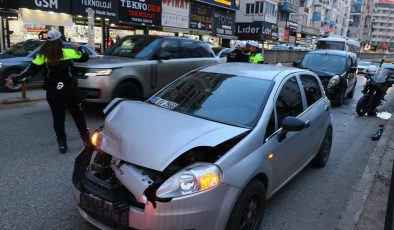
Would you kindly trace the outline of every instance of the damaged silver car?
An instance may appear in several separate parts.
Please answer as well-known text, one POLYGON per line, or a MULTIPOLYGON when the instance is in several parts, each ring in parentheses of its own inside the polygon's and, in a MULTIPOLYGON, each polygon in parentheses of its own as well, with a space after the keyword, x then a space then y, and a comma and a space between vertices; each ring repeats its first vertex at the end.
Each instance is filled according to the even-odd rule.
POLYGON ((331 105, 324 94, 322 84, 314 73, 306 70, 268 65, 256 65, 245 63, 225 63, 193 71, 176 80, 144 102, 116 98, 104 110, 106 117, 104 124, 93 133, 91 146, 85 147, 76 159, 73 174, 74 194, 81 216, 99 228, 106 229, 132 228, 141 229, 258 229, 262 220, 266 201, 310 162, 316 167, 324 167, 328 160, 332 142, 331 105))

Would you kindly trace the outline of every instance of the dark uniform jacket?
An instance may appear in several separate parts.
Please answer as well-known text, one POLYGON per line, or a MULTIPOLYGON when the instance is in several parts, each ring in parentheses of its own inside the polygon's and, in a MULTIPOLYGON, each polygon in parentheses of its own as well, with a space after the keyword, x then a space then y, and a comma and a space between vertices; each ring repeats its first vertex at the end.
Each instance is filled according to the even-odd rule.
POLYGON ((249 58, 245 53, 238 49, 234 49, 227 57, 227 62, 249 62, 249 58))
POLYGON ((63 48, 63 59, 55 64, 49 64, 47 59, 45 56, 38 54, 36 56, 32 61, 28 68, 13 78, 13 83, 16 84, 21 81, 25 80, 31 76, 36 74, 40 70, 44 67, 44 90, 51 86, 56 86, 60 82, 66 85, 69 84, 73 84, 72 69, 72 65, 73 61, 82 62, 86 62, 89 58, 88 54, 84 53, 82 49, 79 49, 80 52, 77 52, 73 49, 67 48, 63 48))

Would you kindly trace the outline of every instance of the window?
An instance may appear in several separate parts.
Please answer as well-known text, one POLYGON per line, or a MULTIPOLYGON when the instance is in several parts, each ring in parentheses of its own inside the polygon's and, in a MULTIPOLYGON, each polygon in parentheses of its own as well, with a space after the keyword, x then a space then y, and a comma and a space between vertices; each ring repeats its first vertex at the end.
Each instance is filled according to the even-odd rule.
POLYGON ((275 5, 271 3, 267 2, 265 2, 264 5, 265 11, 264 9, 265 14, 272 16, 276 16, 276 14, 275 5))
POLYGON ((170 55, 170 59, 174 59, 181 58, 181 54, 179 44, 177 40, 164 40, 160 47, 160 52, 165 52, 169 54, 170 55))
POLYGON ((255 12, 256 14, 260 14, 264 13, 264 2, 262 1, 256 1, 256 7, 255 12))
POLYGON ((182 46, 180 58, 196 58, 209 57, 213 57, 214 55, 210 48, 207 44, 200 41, 192 41, 184 40, 186 41, 181 41, 181 46, 182 46))
POLYGON ((297 116, 302 112, 303 112, 303 107, 301 95, 299 87, 297 81, 295 77, 293 77, 287 81, 283 86, 279 95, 276 102, 276 108, 278 120, 278 126, 281 127, 281 123, 284 118, 288 116, 292 116, 296 117, 297 116))
POLYGON ((247 4, 246 5, 246 15, 253 15, 255 12, 255 4, 249 3, 247 4))
POLYGON ((275 118, 274 111, 272 111, 269 121, 266 128, 264 140, 265 140, 272 135, 275 131, 275 118))
POLYGON ((322 93, 317 79, 313 76, 309 75, 301 75, 300 78, 303 86, 307 101, 307 105, 308 107, 310 106, 317 101, 322 97, 322 93))

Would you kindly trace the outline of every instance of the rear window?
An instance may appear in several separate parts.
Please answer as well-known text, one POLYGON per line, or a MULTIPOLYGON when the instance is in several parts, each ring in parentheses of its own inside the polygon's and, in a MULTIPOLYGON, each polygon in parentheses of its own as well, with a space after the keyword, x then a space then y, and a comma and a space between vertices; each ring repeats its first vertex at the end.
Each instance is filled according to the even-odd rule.
POLYGON ((147 100, 148 102, 167 109, 209 120, 236 126, 250 128, 254 126, 260 115, 273 86, 273 81, 252 78, 234 75, 204 72, 195 72, 177 80, 160 92, 147 100))
POLYGON ((345 44, 344 42, 326 41, 318 41, 317 46, 316 44, 316 49, 327 49, 342 50, 346 50, 345 48, 345 44))

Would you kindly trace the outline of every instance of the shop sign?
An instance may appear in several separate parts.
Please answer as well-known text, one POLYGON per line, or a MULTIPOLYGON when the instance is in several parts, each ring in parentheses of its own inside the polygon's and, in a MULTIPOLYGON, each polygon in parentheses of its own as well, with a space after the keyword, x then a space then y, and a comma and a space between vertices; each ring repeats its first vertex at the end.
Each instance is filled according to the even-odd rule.
POLYGON ((95 11, 94 14, 95 17, 100 17, 113 19, 117 19, 117 0, 73 0, 72 3, 72 11, 73 15, 87 15, 86 11, 89 7, 95 11))
POLYGON ((213 23, 214 33, 216 34, 232 36, 234 35, 235 21, 235 12, 223 9, 217 8, 218 9, 214 9, 213 23))
POLYGON ((213 9, 209 7, 205 6, 192 2, 191 1, 190 18, 190 28, 193 29, 203 30, 212 31, 213 11, 213 9))
POLYGON ((236 34, 240 39, 251 40, 260 40, 261 38, 262 30, 262 26, 261 22, 255 22, 251 23, 236 23, 236 34))
POLYGON ((0 0, 0 8, 11 9, 17 9, 19 8, 18 1, 14 0, 0 0))
POLYGON ((2 30, 2 38, 4 46, 2 47, 4 51, 10 47, 10 43, 9 28, 9 23, 7 18, 6 17, 2 17, 1 20, 3 32, 2 30))
POLYGON ((319 29, 312 27, 303 26, 302 29, 302 33, 313 35, 315 35, 319 34, 319 29))
POLYGON ((285 28, 279 27, 278 27, 278 35, 277 33, 278 39, 282 40, 283 38, 284 40, 285 28))
MULTIPOLYGON (((89 26, 88 25, 88 19, 84 18, 78 18, 74 17, 73 20, 73 22, 77 25, 89 26)), ((101 21, 99 20, 95 20, 94 22, 94 26, 97 27, 101 27, 101 21)))
MULTIPOLYGON (((276 26, 277 25, 265 22, 262 22, 262 35, 264 40, 272 40, 272 32, 274 28, 275 30, 276 26)), ((274 36, 277 37, 277 36, 278 35, 274 36)))
POLYGON ((289 42, 290 36, 290 29, 289 28, 285 28, 284 39, 284 41, 289 42))
MULTIPOLYGON (((71 5, 69 1, 59 0, 19 0, 19 8, 38 9, 38 10, 49 11, 66 13, 70 14, 71 12, 71 5)), ((16 0, 11 0, 14 1, 16 0)))
POLYGON ((188 28, 189 26, 189 21, 190 1, 188 0, 163 0, 162 3, 162 26, 165 26, 181 28, 188 28))
POLYGON ((289 36, 289 43, 295 44, 296 38, 295 36, 289 36))
POLYGON ((197 0, 197 1, 206 3, 221 7, 233 10, 239 10, 240 6, 240 0, 197 0))
POLYGON ((287 27, 291 29, 289 30, 297 30, 298 24, 298 23, 291 21, 287 21, 287 27))
POLYGON ((301 40, 301 35, 302 34, 298 33, 296 35, 296 41, 300 42, 301 40))
POLYGON ((162 13, 162 0, 118 0, 119 8, 119 20, 133 23, 138 24, 151 25, 160 26, 162 17, 161 13, 162 13))

